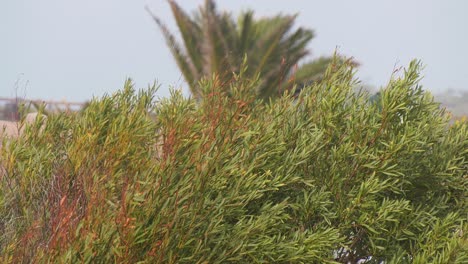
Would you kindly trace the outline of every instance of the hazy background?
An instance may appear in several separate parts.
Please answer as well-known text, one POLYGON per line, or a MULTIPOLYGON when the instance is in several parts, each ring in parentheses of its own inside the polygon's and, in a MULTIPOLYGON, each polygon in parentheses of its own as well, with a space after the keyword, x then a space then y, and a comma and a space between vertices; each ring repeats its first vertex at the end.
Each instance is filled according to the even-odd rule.
MULTIPOLYGON (((156 80, 161 86, 159 96, 167 96, 169 86, 184 87, 183 79, 157 27, 144 9, 146 4, 175 31, 175 24, 166 1, 162 0, 39 0, 0 0, 0 97, 22 96, 31 99, 47 99, 77 101, 84 101, 121 88, 125 79, 130 76, 139 88, 143 88, 156 80)), ((336 46, 342 54, 354 56, 361 64, 358 75, 364 83, 377 87, 386 84, 395 66, 406 66, 412 58, 420 58, 426 66, 422 83, 426 89, 439 92, 451 89, 468 91, 468 15, 468 1, 402 0, 383 1, 367 0, 342 1, 276 0, 238 1, 218 0, 218 10, 231 10, 235 14, 246 9, 254 9, 257 16, 271 16, 281 12, 288 14, 300 13, 296 24, 316 30, 316 38, 311 42, 312 57, 332 54, 336 46)), ((201 0, 177 1, 187 10, 193 10, 205 1, 201 0)))

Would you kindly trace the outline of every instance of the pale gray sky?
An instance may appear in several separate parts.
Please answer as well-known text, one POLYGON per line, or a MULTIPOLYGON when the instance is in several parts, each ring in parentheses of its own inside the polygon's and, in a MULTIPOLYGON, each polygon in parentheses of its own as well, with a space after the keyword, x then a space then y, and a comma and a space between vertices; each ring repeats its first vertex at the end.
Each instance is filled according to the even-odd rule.
MULTIPOLYGON (((146 4, 172 28, 176 30, 167 2, 163 0, 0 0, 0 96, 16 96, 15 82, 19 81, 19 95, 34 99, 45 99, 83 101, 121 88, 125 79, 130 76, 139 88, 144 88, 155 80, 162 85, 158 96, 167 96, 169 86, 184 87, 183 79, 158 29, 144 9, 146 4)), ((460 0, 389 0, 385 1, 365 0, 343 1, 277 0, 238 1, 218 0, 218 10, 231 10, 235 14, 242 10, 253 9, 258 16, 268 16, 280 13, 299 13, 297 25, 314 29, 317 36, 311 43, 312 57, 330 55, 337 46, 340 53, 354 57, 362 64, 357 75, 365 83, 375 86, 381 86, 386 84, 395 66, 406 66, 412 58, 421 59, 425 65, 423 84, 425 88, 437 92, 451 88, 468 91, 468 1, 460 0)), ((204 0, 179 1, 186 10, 194 10, 204 0)))

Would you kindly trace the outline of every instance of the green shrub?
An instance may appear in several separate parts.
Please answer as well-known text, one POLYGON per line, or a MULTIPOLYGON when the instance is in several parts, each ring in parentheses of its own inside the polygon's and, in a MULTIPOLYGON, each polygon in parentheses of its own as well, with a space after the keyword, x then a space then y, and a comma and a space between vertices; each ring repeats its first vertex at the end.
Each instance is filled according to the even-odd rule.
POLYGON ((129 80, 121 92, 92 101, 82 113, 49 116, 45 127, 33 124, 19 139, 4 142, 1 154, 0 227, 1 263, 36 262, 87 263, 355 263, 359 260, 370 263, 466 263, 468 259, 465 219, 467 215, 468 127, 466 122, 449 125, 449 117, 419 85, 419 63, 412 62, 401 78, 392 79, 377 101, 370 103, 366 94, 355 93, 353 70, 345 66, 334 69, 332 65, 322 83, 303 89, 299 97, 285 96, 265 104, 244 93, 258 84, 239 75, 231 84, 229 97, 216 79, 204 81, 204 101, 197 102, 174 91, 169 99, 154 100, 155 87, 136 92, 129 80))

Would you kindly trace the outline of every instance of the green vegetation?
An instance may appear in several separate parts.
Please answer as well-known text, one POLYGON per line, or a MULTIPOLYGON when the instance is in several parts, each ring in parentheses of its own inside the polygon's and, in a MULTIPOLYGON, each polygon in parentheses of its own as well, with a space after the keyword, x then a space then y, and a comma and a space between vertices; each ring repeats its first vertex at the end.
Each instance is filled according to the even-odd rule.
POLYGON ((19 139, 4 142, 0 158, 0 263, 113 263, 355 263, 359 260, 372 263, 466 263, 468 259, 467 225, 468 123, 463 121, 449 126, 449 117, 418 84, 420 64, 413 62, 400 78, 391 80, 377 103, 370 103, 367 94, 356 94, 352 68, 334 62, 321 83, 304 88, 296 99, 289 94, 264 104, 249 92, 259 85, 259 81, 243 76, 243 70, 229 84, 221 84, 214 78, 200 83, 203 100, 187 99, 175 91, 169 99, 154 100, 155 87, 135 92, 129 80, 121 92, 92 101, 82 113, 50 115, 45 126, 38 123, 29 127, 19 139), (226 97, 226 87, 232 93, 226 97))
POLYGON ((251 87, 254 94, 263 99, 279 96, 285 89, 293 89, 295 84, 303 85, 319 80, 323 75, 331 59, 326 56, 298 67, 298 62, 309 53, 306 47, 314 36, 311 30, 300 27, 293 31, 295 16, 280 15, 270 18, 254 19, 252 11, 245 12, 240 15, 237 23, 230 13, 218 13, 213 0, 206 0, 204 6, 191 17, 179 7, 175 1, 168 1, 181 34, 183 43, 179 43, 174 36, 157 16, 152 15, 162 32, 173 55, 190 88, 193 96, 200 99, 202 92, 202 87, 198 85, 201 79, 216 76, 220 84, 226 84, 232 81, 234 74, 238 73, 245 58, 248 66, 244 73, 245 77, 254 78, 259 77, 259 81, 256 87, 251 87))

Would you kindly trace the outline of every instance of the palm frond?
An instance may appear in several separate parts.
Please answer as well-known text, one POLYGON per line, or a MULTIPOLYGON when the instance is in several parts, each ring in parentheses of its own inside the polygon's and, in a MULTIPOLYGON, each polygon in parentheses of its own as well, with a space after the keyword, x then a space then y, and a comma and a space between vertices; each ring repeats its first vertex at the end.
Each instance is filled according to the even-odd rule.
POLYGON ((258 65, 256 65, 256 74, 258 74, 268 66, 272 66, 271 63, 276 64, 281 61, 284 55, 278 47, 282 40, 284 36, 289 30, 292 27, 295 17, 291 16, 285 17, 280 17, 278 16, 271 20, 271 26, 267 32, 257 41, 256 49, 259 51, 264 50, 265 52, 259 56, 261 56, 258 65))
MULTIPOLYGON (((200 52, 200 47, 202 39, 200 38, 201 34, 201 28, 196 22, 191 19, 189 15, 184 12, 175 1, 169 1, 170 6, 178 27, 184 42, 185 49, 193 64, 196 69, 197 73, 201 72, 203 68, 203 62, 202 55, 200 52)), ((195 77, 199 78, 202 76, 197 76, 195 77)))
POLYGON ((301 59, 305 57, 308 53, 307 45, 314 36, 314 31, 302 27, 292 30, 297 15, 279 15, 268 18, 254 19, 253 11, 246 11, 239 16, 236 22, 229 12, 217 12, 215 0, 206 0, 203 6, 192 16, 184 12, 174 0, 168 0, 182 37, 185 50, 182 49, 182 45, 176 42, 174 37, 163 23, 152 14, 156 22, 161 29, 172 52, 193 94, 197 97, 201 96, 198 82, 205 77, 211 78, 214 74, 221 84, 228 83, 239 70, 245 57, 248 67, 242 74, 248 78, 259 78, 259 84, 255 92, 259 98, 267 98, 279 95, 295 83, 305 83, 318 78, 324 73, 326 67, 317 62, 301 67, 298 71, 293 70, 301 59))
POLYGON ((253 45, 254 41, 252 41, 252 28, 254 23, 253 18, 253 12, 249 11, 251 12, 246 12, 240 16, 239 23, 238 21, 240 31, 239 33, 240 35, 238 45, 238 52, 239 54, 248 55, 248 51, 253 45))
POLYGON ((188 84, 192 93, 196 94, 197 92, 195 86, 199 78, 196 68, 193 63, 191 59, 184 53, 183 49, 180 45, 176 40, 174 35, 170 32, 168 28, 158 17, 153 14, 149 8, 146 8, 147 11, 153 19, 160 29, 165 39, 167 44, 188 84))

